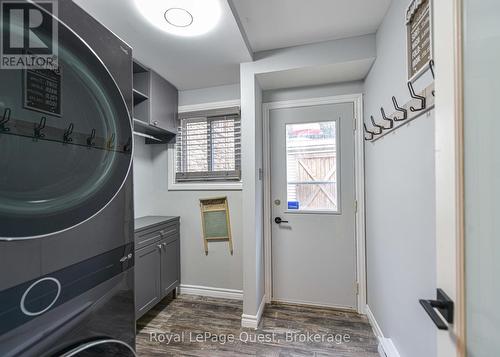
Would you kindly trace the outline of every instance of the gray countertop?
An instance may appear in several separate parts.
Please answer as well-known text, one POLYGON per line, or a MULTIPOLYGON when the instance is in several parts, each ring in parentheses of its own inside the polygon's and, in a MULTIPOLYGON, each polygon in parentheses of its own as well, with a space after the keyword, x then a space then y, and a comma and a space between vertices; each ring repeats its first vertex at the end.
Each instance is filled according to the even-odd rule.
POLYGON ((162 223, 167 223, 173 221, 179 220, 179 216, 146 216, 144 217, 140 217, 135 219, 135 231, 136 231, 152 226, 162 223))

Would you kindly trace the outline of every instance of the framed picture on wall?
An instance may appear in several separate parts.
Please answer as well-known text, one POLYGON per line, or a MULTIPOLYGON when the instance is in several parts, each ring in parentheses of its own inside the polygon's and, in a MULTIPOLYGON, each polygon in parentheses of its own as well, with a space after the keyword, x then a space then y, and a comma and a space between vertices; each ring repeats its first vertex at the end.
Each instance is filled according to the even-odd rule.
POLYGON ((432 0, 412 0, 406 12, 407 53, 407 64, 408 80, 413 81, 422 75, 428 68, 429 61, 433 58, 432 27, 432 0))

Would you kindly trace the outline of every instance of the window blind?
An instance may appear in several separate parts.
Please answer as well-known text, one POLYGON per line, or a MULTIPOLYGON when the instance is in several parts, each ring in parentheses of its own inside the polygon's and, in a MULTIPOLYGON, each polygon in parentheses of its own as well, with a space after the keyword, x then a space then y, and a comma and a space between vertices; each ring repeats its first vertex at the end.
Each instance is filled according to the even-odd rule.
POLYGON ((176 182, 196 181, 241 180, 241 135, 240 116, 239 111, 232 110, 183 113, 179 116, 179 126, 176 144, 176 182))

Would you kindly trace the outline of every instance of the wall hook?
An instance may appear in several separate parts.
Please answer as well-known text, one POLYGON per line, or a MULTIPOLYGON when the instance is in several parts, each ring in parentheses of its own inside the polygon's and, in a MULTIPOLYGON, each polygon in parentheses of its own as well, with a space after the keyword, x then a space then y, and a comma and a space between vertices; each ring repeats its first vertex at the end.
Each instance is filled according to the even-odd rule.
POLYGON ((410 111, 415 112, 417 112, 426 109, 426 98, 422 96, 416 94, 413 85, 411 81, 410 80, 407 84, 410 92, 411 98, 416 99, 421 101, 421 106, 420 108, 416 108, 412 106, 410 107, 410 111))
POLYGON ((384 127, 376 123, 374 117, 372 116, 370 116, 370 119, 372 123, 373 127, 378 129, 378 131, 376 131, 373 133, 377 135, 381 134, 384 128, 384 127))
POLYGON ((66 130, 65 131, 63 137, 63 142, 66 143, 72 142, 73 140, 71 136, 72 132, 73 134, 74 125, 75 124, 71 123, 70 124, 66 130))
POLYGON ((130 136, 123 148, 123 151, 126 153, 130 152, 132 147, 132 139, 130 136))
POLYGON ((369 135, 368 139, 366 135, 364 136, 365 140, 369 141, 373 140, 375 133, 369 130, 368 129, 365 123, 363 123, 364 129, 366 131, 364 132, 369 134, 369 135))
POLYGON ((94 128, 93 128, 90 135, 87 139, 87 146, 90 147, 95 146, 96 129, 94 128))
POLYGON ((45 128, 46 122, 46 117, 42 117, 40 120, 40 121, 37 125, 35 122, 34 127, 34 137, 37 138, 41 138, 45 137, 45 134, 41 131, 45 128))
POLYGON ((6 132, 10 131, 10 128, 6 127, 6 124, 10 121, 11 113, 11 109, 9 108, 5 108, 2 118, 0 121, 0 131, 6 132))
POLYGON ((387 122, 389 123, 389 127, 385 127, 384 129, 392 129, 394 126, 394 120, 390 118, 387 117, 384 109, 381 106, 380 110, 382 115, 382 119, 387 122))
POLYGON ((112 133, 112 134, 108 140, 107 141, 106 146, 108 150, 112 150, 114 147, 115 137, 115 133, 112 133))
MULTIPOLYGON (((434 64, 435 64, 433 59, 432 58, 429 62, 429 68, 430 68, 433 79, 435 79, 434 64)), ((432 95, 435 96, 435 90, 432 90, 432 95)))
POLYGON ((399 106, 397 100, 395 96, 392 97, 393 104, 396 110, 397 111, 403 113, 403 117, 402 118, 398 118, 396 115, 393 119, 395 121, 403 121, 407 119, 408 117, 408 113, 407 109, 403 108, 399 106))

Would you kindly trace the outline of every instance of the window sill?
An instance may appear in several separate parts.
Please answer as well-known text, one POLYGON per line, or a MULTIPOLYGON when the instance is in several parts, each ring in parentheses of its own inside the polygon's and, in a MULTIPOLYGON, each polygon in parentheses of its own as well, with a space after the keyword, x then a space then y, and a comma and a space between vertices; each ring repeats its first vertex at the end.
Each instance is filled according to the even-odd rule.
POLYGON ((169 191, 242 191, 243 185, 241 181, 236 182, 221 182, 213 183, 209 182, 183 183, 169 183, 168 188, 169 191))

